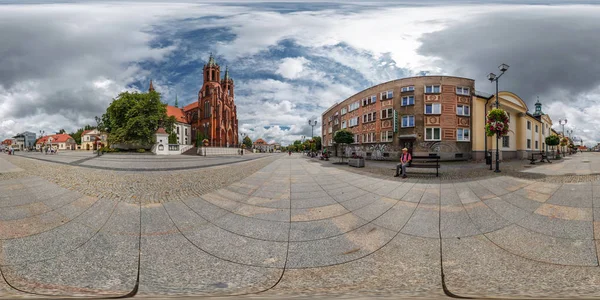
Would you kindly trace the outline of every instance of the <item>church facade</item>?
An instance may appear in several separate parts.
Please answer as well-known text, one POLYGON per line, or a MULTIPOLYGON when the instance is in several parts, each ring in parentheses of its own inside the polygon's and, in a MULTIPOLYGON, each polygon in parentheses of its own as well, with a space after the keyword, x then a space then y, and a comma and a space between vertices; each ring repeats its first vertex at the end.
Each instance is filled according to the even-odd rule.
POLYGON ((209 140, 209 145, 215 147, 236 147, 238 144, 238 125, 237 112, 234 97, 234 83, 233 79, 229 77, 229 70, 226 68, 223 78, 221 78, 221 70, 211 53, 208 63, 203 67, 203 83, 201 88, 198 93, 197 101, 190 104, 184 107, 183 111, 188 121, 191 125, 191 138, 193 143, 199 138, 203 137, 209 140))

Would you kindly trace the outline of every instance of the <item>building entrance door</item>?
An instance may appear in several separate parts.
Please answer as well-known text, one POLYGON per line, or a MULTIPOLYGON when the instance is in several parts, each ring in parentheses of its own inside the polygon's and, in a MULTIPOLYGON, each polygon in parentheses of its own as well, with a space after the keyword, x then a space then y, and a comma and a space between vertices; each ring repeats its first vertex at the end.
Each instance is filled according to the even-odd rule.
POLYGON ((408 149, 408 153, 410 153, 412 157, 413 151, 414 139, 401 139, 400 142, 400 146, 402 150, 402 148, 406 148, 408 149))

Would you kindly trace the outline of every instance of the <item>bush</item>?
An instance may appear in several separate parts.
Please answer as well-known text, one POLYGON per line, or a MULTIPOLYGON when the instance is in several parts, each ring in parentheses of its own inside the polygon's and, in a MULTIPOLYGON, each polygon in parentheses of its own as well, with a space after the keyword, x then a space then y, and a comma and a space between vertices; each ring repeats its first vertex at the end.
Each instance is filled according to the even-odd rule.
POLYGON ((103 147, 101 147, 100 150, 101 152, 106 153, 119 152, 119 149, 109 148, 111 147, 105 146, 103 147))
POLYGON ((140 153, 144 153, 147 151, 144 149, 137 149, 137 152, 140 153))

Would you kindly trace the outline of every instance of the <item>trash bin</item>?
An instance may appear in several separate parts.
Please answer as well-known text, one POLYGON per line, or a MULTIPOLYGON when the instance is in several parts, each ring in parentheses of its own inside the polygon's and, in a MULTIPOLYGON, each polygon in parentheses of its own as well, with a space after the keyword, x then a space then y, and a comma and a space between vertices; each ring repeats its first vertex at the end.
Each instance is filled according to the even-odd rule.
POLYGON ((486 165, 491 165, 492 163, 492 153, 490 152, 486 152, 486 165))

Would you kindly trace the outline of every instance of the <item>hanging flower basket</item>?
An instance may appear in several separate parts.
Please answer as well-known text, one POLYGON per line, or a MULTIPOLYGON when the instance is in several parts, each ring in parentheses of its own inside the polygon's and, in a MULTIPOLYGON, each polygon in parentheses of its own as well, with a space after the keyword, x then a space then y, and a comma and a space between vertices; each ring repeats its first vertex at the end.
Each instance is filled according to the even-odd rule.
POLYGON ((209 140, 208 139, 204 139, 202 142, 205 147, 209 145, 209 140))
POLYGON ((508 116, 504 110, 500 109, 493 109, 488 113, 486 123, 486 128, 485 126, 487 136, 492 136, 496 135, 503 136, 507 135, 509 130, 508 116))

